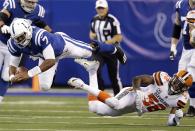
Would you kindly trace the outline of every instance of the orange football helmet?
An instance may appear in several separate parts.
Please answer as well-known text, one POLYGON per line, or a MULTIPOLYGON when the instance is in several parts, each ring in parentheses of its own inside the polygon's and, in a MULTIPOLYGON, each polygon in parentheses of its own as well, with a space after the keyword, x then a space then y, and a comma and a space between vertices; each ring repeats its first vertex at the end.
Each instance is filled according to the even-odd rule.
POLYGON ((169 83, 169 89, 168 91, 169 95, 181 94, 182 93, 185 91, 186 91, 192 86, 193 80, 192 75, 188 73, 188 72, 184 70, 181 70, 179 71, 175 74, 173 76, 170 80, 169 83))

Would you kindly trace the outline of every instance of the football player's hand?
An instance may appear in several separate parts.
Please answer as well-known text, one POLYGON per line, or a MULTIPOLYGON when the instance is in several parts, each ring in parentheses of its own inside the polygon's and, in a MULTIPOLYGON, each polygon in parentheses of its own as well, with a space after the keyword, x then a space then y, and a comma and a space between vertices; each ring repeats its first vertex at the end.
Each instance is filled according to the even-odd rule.
POLYGON ((178 117, 174 114, 169 114, 169 116, 167 124, 169 126, 176 126, 180 124, 180 118, 178 117))
POLYGON ((1 33, 6 34, 10 33, 10 27, 6 25, 3 25, 1 28, 1 33))
POLYGON ((15 83, 18 82, 24 81, 28 79, 29 79, 28 72, 24 71, 26 72, 21 72, 15 75, 16 76, 12 78, 11 82, 15 83))
POLYGON ((175 116, 181 119, 183 116, 183 111, 181 109, 177 109, 175 112, 175 116))
POLYGON ((170 56, 170 60, 174 60, 175 56, 176 58, 177 52, 176 45, 175 44, 171 44, 170 54, 169 58, 170 56))

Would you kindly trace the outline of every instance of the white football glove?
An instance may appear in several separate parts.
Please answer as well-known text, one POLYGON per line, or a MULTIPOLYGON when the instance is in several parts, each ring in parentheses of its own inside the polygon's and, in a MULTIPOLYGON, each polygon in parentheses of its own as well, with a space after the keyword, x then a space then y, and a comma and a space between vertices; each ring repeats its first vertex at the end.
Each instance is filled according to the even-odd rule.
POLYGON ((3 25, 1 28, 1 32, 4 34, 6 34, 10 33, 10 27, 6 25, 3 25))
POLYGON ((181 119, 183 116, 183 111, 181 109, 177 109, 175 112, 175 116, 181 119))
POLYGON ((175 44, 171 44, 170 55, 170 60, 174 60, 175 56, 176 58, 177 52, 176 45, 175 44))
POLYGON ((182 111, 182 115, 180 111, 177 113, 178 116, 176 116, 176 114, 170 114, 168 120, 167 125, 170 126, 176 126, 180 124, 180 121, 181 117, 177 117, 180 116, 183 116, 183 112, 182 111))

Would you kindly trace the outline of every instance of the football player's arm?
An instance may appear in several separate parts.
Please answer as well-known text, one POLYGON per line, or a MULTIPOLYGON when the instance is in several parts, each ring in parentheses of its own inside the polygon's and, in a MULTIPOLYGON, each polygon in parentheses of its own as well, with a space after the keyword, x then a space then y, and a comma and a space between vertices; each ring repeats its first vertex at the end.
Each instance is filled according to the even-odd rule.
POLYGON ((181 24, 179 19, 179 15, 177 11, 176 14, 176 16, 174 25, 173 26, 173 30, 171 40, 170 56, 170 59, 173 60, 174 60, 174 56, 175 57, 177 53, 177 49, 176 48, 180 37, 181 31, 181 24))
POLYGON ((10 59, 9 68, 9 78, 11 82, 17 82, 17 80, 15 78, 16 70, 19 65, 21 58, 21 56, 18 57, 16 56, 11 55, 10 59))
POLYGON ((0 27, 6 23, 8 19, 11 15, 8 10, 4 9, 3 8, 0 12, 0 27))
POLYGON ((52 30, 49 25, 46 24, 45 21, 44 21, 40 19, 38 21, 37 19, 34 23, 37 27, 42 28, 48 31, 48 32, 52 32, 52 30))
POLYGON ((41 73, 46 71, 52 67, 53 66, 54 66, 56 61, 55 60, 55 56, 54 51, 50 43, 43 51, 42 54, 43 52, 43 56, 45 60, 43 62, 40 66, 37 66, 28 71, 28 75, 29 77, 33 77, 41 73))
POLYGON ((0 33, 6 34, 10 32, 10 30, 9 26, 5 25, 6 24, 8 19, 9 19, 10 15, 11 15, 8 10, 4 9, 3 8, 0 12, 0 33))
POLYGON ((153 76, 149 75, 142 75, 134 77, 132 81, 132 85, 134 90, 140 90, 141 85, 143 87, 145 87, 151 84, 154 84, 154 80, 153 76))

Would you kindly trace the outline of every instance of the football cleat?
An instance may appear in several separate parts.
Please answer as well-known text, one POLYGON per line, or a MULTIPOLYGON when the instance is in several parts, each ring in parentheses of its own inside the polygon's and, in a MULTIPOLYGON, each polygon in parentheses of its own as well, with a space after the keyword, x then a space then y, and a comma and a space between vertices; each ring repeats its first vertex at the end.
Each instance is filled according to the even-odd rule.
POLYGON ((68 85, 72 86, 76 88, 81 88, 82 89, 85 84, 82 80, 78 78, 73 77, 68 80, 68 85))
POLYGON ((95 61, 90 61, 86 59, 75 59, 74 61, 82 66, 88 71, 93 71, 91 70, 96 71, 97 71, 97 70, 99 67, 99 62, 94 60, 95 61))
POLYGON ((115 54, 117 58, 120 62, 121 64, 125 64, 127 60, 127 58, 125 54, 122 49, 118 46, 116 46, 116 48, 117 50, 115 54))

